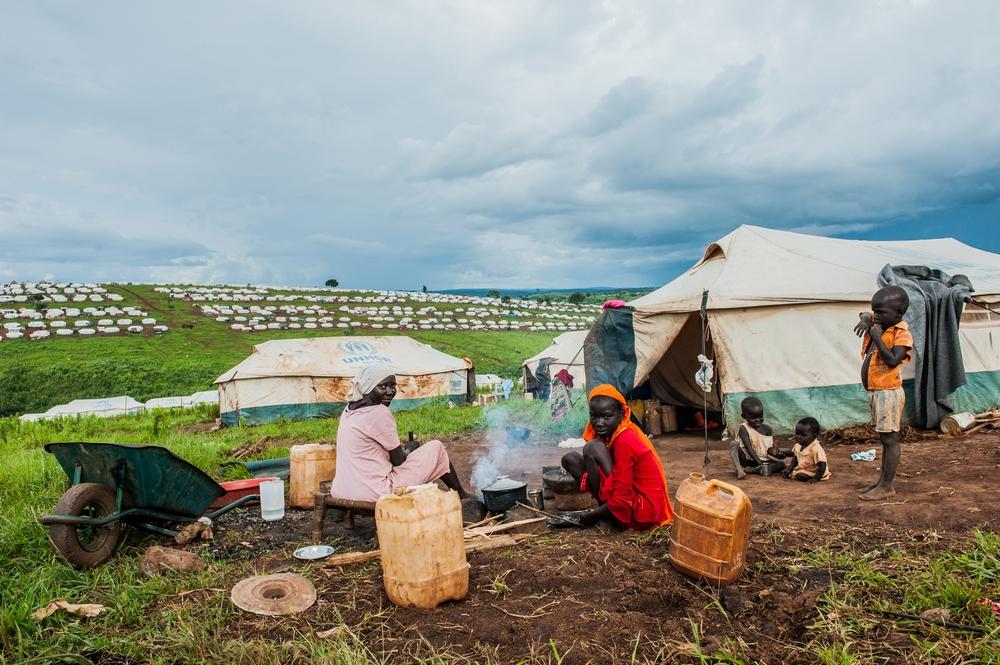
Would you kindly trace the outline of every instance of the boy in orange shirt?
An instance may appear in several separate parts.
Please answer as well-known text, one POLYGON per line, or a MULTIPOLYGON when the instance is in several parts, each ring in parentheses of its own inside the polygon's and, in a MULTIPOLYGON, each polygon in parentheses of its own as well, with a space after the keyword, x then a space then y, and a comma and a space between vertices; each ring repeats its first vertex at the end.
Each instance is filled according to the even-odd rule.
POLYGON ((871 301, 872 313, 861 313, 855 331, 862 339, 861 353, 863 360, 861 372, 862 385, 868 392, 869 404, 875 429, 879 434, 883 447, 881 476, 877 482, 861 489, 860 499, 869 501, 883 499, 896 495, 893 483, 900 457, 900 442, 899 433, 905 400, 900 373, 901 365, 911 361, 910 352, 913 346, 913 338, 903 317, 909 305, 908 295, 901 287, 887 286, 874 293, 871 301))

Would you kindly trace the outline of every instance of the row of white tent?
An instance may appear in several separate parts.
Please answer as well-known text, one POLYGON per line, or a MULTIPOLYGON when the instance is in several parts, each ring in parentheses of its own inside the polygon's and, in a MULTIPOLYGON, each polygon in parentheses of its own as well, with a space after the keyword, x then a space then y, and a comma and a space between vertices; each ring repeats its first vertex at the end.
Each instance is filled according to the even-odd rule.
MULTIPOLYGON (((25 328, 32 329, 59 328, 86 328, 95 325, 90 319, 64 320, 45 320, 35 319, 23 324, 17 321, 13 321, 2 324, 3 329, 16 330, 25 328)), ((149 317, 137 321, 130 318, 118 319, 100 319, 96 321, 96 326, 114 326, 127 327, 135 325, 146 326, 152 326, 156 324, 156 319, 149 317)))
POLYGON ((149 317, 148 313, 141 309, 130 306, 121 307, 110 306, 108 307, 86 307, 82 308, 74 307, 49 308, 42 310, 27 307, 13 308, 0 308, 0 316, 5 319, 30 319, 34 320, 49 319, 76 318, 82 316, 97 318, 107 316, 126 316, 138 318, 149 317))
POLYGON ((563 331, 571 329, 584 329, 590 326, 586 323, 544 323, 510 322, 506 321, 477 323, 433 323, 421 321, 402 323, 375 323, 349 320, 336 322, 330 321, 308 322, 302 323, 266 322, 258 320, 251 320, 245 323, 236 323, 229 325, 232 330, 238 332, 260 332, 269 330, 324 329, 339 328, 337 329, 362 328, 396 330, 469 330, 480 331, 484 330, 497 331, 509 330, 550 331, 563 331))
MULTIPOLYGON (((468 304, 553 310, 558 311, 590 311, 596 314, 601 308, 595 305, 574 305, 566 303, 548 303, 538 300, 512 298, 505 302, 500 298, 417 292, 385 291, 374 291, 372 296, 352 296, 337 294, 335 290, 318 289, 326 292, 321 295, 316 294, 317 289, 293 289, 283 286, 281 291, 299 291, 300 293, 273 292, 263 287, 237 289, 221 287, 194 287, 185 289, 177 287, 156 287, 155 291, 167 294, 172 298, 201 302, 305 301, 313 303, 393 303, 400 304, 418 302, 441 304, 468 304)), ((352 288, 351 292, 364 292, 352 288)))
MULTIPOLYGON (((45 295, 36 302, 52 302, 63 303, 72 302, 76 303, 91 302, 103 302, 107 301, 116 302, 124 301, 124 297, 117 294, 110 293, 108 294, 77 294, 70 296, 55 294, 45 295)), ((31 301, 37 301, 31 295, 21 294, 12 295, 8 294, 0 294, 0 304, 9 303, 23 303, 31 301)))
POLYGON ((57 293, 61 292, 70 294, 77 293, 106 293, 107 289, 96 283, 83 283, 69 282, 61 283, 45 281, 33 282, 22 282, 13 281, 0 284, 0 293, 28 293, 32 294, 41 293, 57 293))
POLYGON ((448 323, 469 324, 484 323, 491 325, 507 321, 525 325, 533 323, 543 325, 550 322, 563 325, 582 324, 589 325, 595 320, 595 316, 545 313, 532 313, 520 311, 500 312, 492 310, 417 311, 399 311, 361 310, 341 308, 339 312, 322 309, 306 309, 299 311, 285 311, 281 309, 229 309, 203 308, 203 314, 211 316, 220 323, 234 322, 255 324, 269 319, 279 323, 292 322, 333 322, 333 317, 340 314, 338 321, 349 322, 354 318, 376 322, 407 324, 412 323, 448 323))
POLYGON ((126 334, 142 334, 148 330, 156 334, 162 334, 168 331, 170 327, 163 325, 158 325, 147 328, 135 325, 124 328, 112 326, 74 328, 32 329, 21 328, 10 330, 3 330, 4 334, 0 334, 0 340, 15 340, 20 339, 39 340, 51 338, 52 336, 61 337, 79 336, 86 337, 99 335, 112 336, 126 334))
POLYGON ((582 310, 567 310, 563 309, 546 311, 536 309, 508 308, 503 309, 476 307, 445 309, 430 307, 418 308, 395 306, 391 309, 387 307, 364 306, 352 307, 344 305, 335 310, 312 306, 257 306, 243 307, 239 305, 226 306, 199 305, 202 314, 209 316, 228 316, 254 314, 262 316, 295 316, 299 315, 318 316, 341 314, 372 318, 378 316, 398 318, 427 317, 453 317, 462 316, 474 318, 505 317, 514 318, 593 321, 597 312, 582 310))
POLYGON ((134 414, 157 409, 176 408, 192 408, 202 404, 218 404, 219 396, 216 390, 196 392, 186 396, 165 397, 151 399, 144 404, 128 396, 121 396, 93 399, 82 399, 74 400, 66 404, 54 406, 44 413, 36 414, 24 414, 19 417, 22 422, 27 422, 68 417, 86 416, 107 417, 134 414))

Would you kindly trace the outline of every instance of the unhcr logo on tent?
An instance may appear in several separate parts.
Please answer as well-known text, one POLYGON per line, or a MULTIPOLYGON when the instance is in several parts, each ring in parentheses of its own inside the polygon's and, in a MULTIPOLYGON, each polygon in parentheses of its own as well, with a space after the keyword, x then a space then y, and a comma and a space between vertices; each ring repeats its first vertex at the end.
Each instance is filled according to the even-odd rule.
POLYGON ((376 352, 376 349, 374 345, 367 342, 354 340, 346 342, 341 342, 337 344, 337 349, 343 352, 347 355, 368 354, 372 354, 376 352))
POLYGON ((385 363, 392 364, 392 359, 386 356, 379 354, 375 345, 365 342, 353 340, 348 342, 341 342, 337 344, 337 349, 345 354, 343 361, 346 364, 385 363))

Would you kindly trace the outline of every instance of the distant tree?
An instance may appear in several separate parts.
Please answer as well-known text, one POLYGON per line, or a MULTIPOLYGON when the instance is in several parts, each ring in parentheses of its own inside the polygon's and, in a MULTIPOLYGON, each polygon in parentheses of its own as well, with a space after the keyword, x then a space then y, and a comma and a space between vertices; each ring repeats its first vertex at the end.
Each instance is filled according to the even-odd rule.
POLYGON ((574 292, 568 297, 568 301, 574 304, 578 304, 583 302, 585 298, 584 294, 580 292, 574 292))
POLYGON ((501 297, 499 291, 494 289, 495 290, 489 290, 487 293, 487 297, 493 298, 497 298, 501 297))
POLYGON ((507 303, 511 302, 511 297, 506 295, 502 297, 501 300, 503 303, 507 303))
POLYGON ((428 289, 426 285, 423 285, 422 287, 422 291, 423 293, 427 293, 428 291, 428 289))
POLYGON ((325 284, 326 287, 335 288, 340 285, 338 280, 334 278, 331 278, 326 280, 324 284, 325 284))

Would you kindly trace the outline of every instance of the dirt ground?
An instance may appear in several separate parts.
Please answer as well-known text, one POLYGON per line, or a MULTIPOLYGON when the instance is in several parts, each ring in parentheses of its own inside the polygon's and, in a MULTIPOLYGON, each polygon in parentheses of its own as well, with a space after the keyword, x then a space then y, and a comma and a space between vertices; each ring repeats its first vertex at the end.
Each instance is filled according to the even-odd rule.
MULTIPOLYGON (((433 610, 399 609, 387 601, 378 564, 326 570, 316 566, 307 573, 316 583, 319 601, 304 613, 276 621, 241 613, 234 632, 248 637, 264 634, 274 637, 338 629, 346 637, 358 640, 377 656, 402 661, 435 655, 447 658, 512 662, 527 658, 568 663, 605 662, 624 658, 634 650, 645 660, 682 648, 692 640, 692 621, 700 624, 702 648, 714 652, 727 636, 742 636, 754 645, 747 654, 771 663, 786 662, 787 647, 801 638, 814 618, 816 598, 829 586, 829 574, 815 571, 789 575, 781 568, 749 573, 720 597, 728 616, 713 609, 718 593, 675 572, 665 560, 667 537, 591 531, 545 535, 511 550, 470 553, 470 592, 464 601, 446 603, 433 610), (771 631, 774 640, 758 641, 762 630, 771 631)), ((764 546, 756 558, 780 556, 801 546, 805 540, 762 523, 755 529, 754 540, 764 546)), ((304 568, 300 565, 289 564, 288 570, 304 568)), ((272 559, 270 569, 280 569, 272 559)), ((871 533, 872 543, 881 536, 871 533)))
MULTIPOLYGON (((965 530, 976 525, 995 524, 1000 516, 1000 503, 994 500, 992 480, 1000 477, 1000 433, 981 433, 960 439, 945 438, 902 444, 901 459, 896 482, 897 496, 884 502, 868 503, 857 499, 857 489, 877 479, 882 450, 876 445, 877 456, 874 462, 855 462, 850 460, 850 453, 873 448, 871 446, 825 445, 831 472, 830 480, 814 484, 787 480, 779 475, 766 478, 750 474, 738 482, 729 458, 727 441, 709 440, 710 465, 703 471, 704 437, 684 434, 662 436, 653 440, 663 463, 671 493, 691 472, 702 472, 708 477, 735 484, 751 498, 755 517, 797 521, 803 518, 843 517, 856 523, 877 521, 917 528, 932 528, 940 530, 965 530)), ((527 482, 530 488, 541 487, 541 466, 557 465, 565 450, 547 445, 522 445, 504 457, 503 471, 512 477, 527 482)), ((467 478, 475 461, 483 452, 480 434, 469 434, 446 443, 460 477, 467 478)), ((792 442, 781 438, 780 447, 791 448, 792 442)))
MULTIPOLYGON (((451 659, 580 663, 619 660, 676 660, 678 653, 697 656, 693 629, 707 654, 726 644, 738 644, 740 654, 767 663, 804 662, 800 648, 818 618, 816 602, 832 582, 829 571, 788 566, 793 553, 822 544, 876 552, 887 547, 940 547, 974 526, 996 527, 1000 512, 992 484, 1000 464, 1000 435, 982 433, 968 438, 903 444, 897 498, 874 505, 857 500, 857 488, 877 474, 878 462, 850 462, 855 445, 828 446, 832 480, 810 485, 773 477, 749 476, 739 484, 752 499, 754 516, 747 570, 738 583, 722 591, 674 572, 667 560, 667 537, 665 533, 637 534, 595 530, 547 532, 513 549, 471 553, 469 597, 428 611, 396 608, 386 598, 378 563, 331 569, 295 561, 290 552, 309 540, 310 512, 290 510, 282 522, 264 523, 252 509, 219 520, 216 541, 195 546, 195 550, 224 559, 253 560, 259 573, 299 571, 315 580, 319 601, 306 612, 276 621, 239 612, 232 628, 235 634, 275 638, 333 629, 379 656, 399 661, 436 655, 451 659)), ((689 473, 702 470, 703 442, 699 437, 676 435, 656 439, 672 489, 689 473)), ((556 463, 564 450, 529 442, 505 457, 504 472, 539 487, 541 466, 556 463)), ((330 520, 325 526, 324 541, 342 552, 375 548, 374 520, 360 517, 353 532, 330 520)), ((483 449, 479 434, 468 434, 445 441, 460 474, 465 478, 483 449)), ((874 627, 871 639, 884 640, 887 662, 907 662, 910 640, 894 625, 874 627)), ((735 482, 723 441, 711 442, 708 476, 735 482)), ((197 593, 184 602, 199 603, 197 593)))

